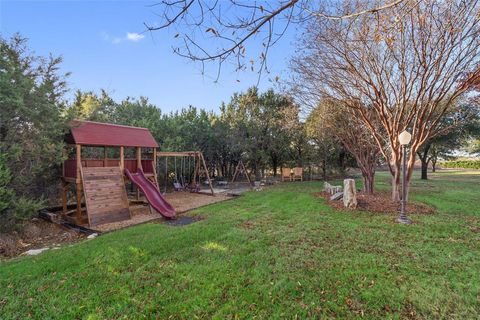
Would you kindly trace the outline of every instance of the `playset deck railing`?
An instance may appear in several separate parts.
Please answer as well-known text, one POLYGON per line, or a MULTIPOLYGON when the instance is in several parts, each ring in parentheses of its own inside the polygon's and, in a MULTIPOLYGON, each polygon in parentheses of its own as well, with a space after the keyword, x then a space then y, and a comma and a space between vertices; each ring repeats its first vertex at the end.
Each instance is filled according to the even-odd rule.
MULTIPOLYGON (((120 166, 120 159, 81 159, 82 167, 111 167, 120 166)), ((64 161, 64 178, 77 178, 77 159, 68 159, 64 161)), ((153 167, 154 163, 153 159, 142 159, 141 162, 142 168, 145 175, 149 175, 154 173, 153 167)), ((124 167, 133 173, 137 173, 137 159, 124 159, 124 167)))

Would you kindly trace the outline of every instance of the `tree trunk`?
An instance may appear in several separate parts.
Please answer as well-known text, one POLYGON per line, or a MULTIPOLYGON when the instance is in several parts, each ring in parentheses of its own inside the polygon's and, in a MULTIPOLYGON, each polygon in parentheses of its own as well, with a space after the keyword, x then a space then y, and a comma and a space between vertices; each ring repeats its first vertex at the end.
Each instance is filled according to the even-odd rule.
POLYGON ((358 166, 361 170, 363 181, 363 189, 364 193, 369 194, 373 194, 374 190, 374 180, 375 172, 376 156, 370 157, 370 155, 362 156, 357 154, 356 157, 358 166))
MULTIPOLYGON (((392 158, 391 162, 392 176, 392 201, 400 201, 401 197, 401 183, 402 173, 403 153, 400 146, 400 151, 397 155, 392 149, 392 158)), ((417 154, 418 147, 413 144, 407 154, 406 177, 406 198, 408 201, 408 194, 409 186, 413 171, 415 159, 417 154)))
POLYGON ((435 156, 433 159, 432 157, 432 172, 435 173, 436 171, 436 166, 437 160, 435 156))
POLYGON ((430 159, 429 158, 429 151, 431 147, 431 144, 426 144, 424 148, 423 152, 419 152, 417 153, 419 158, 421 161, 421 179, 423 180, 427 180, 428 178, 428 164, 430 159))
POLYGON ((322 163, 322 172, 323 180, 325 181, 327 180, 326 167, 326 160, 324 159, 322 163))
POLYGON ((346 153, 344 148, 342 147, 339 153, 338 158, 338 166, 340 169, 341 173, 345 172, 345 163, 346 153))
POLYGON ((257 162, 254 164, 254 168, 255 176, 256 181, 260 181, 261 179, 261 171, 258 163, 257 162))
MULTIPOLYGON (((406 176, 407 174, 406 181, 406 199, 408 202, 409 194, 410 183, 413 173, 415 160, 416 158, 416 153, 418 149, 419 148, 414 145, 412 145, 410 151, 407 161, 406 176)), ((427 163, 428 165, 428 160, 427 163)))
POLYGON ((363 178, 363 185, 364 193, 367 194, 373 194, 374 188, 374 175, 364 175, 363 178))
POLYGON ((427 180, 428 178, 428 162, 421 159, 421 179, 423 180, 427 180))
POLYGON ((274 178, 275 177, 277 176, 278 164, 279 160, 277 156, 275 155, 271 155, 271 161, 273 173, 274 178))
POLYGON ((392 175, 392 200, 395 201, 400 201, 401 181, 401 156, 392 152, 392 159, 391 163, 392 175))

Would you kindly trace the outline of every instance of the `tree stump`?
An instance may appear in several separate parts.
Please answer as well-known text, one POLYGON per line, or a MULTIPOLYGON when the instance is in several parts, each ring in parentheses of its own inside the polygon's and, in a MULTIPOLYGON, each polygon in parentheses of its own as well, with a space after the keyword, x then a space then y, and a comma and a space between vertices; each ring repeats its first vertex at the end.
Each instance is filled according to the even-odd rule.
POLYGON ((344 206, 347 208, 355 209, 357 206, 356 190, 355 181, 354 179, 345 179, 344 181, 344 185, 343 198, 344 206))

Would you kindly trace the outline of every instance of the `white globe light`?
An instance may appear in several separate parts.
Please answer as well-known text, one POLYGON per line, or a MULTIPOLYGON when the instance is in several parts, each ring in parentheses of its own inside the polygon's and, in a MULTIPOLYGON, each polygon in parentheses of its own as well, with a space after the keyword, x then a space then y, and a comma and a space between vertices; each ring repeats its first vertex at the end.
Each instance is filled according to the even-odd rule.
POLYGON ((398 138, 401 145, 408 145, 410 143, 412 135, 408 132, 406 130, 399 134, 398 138))

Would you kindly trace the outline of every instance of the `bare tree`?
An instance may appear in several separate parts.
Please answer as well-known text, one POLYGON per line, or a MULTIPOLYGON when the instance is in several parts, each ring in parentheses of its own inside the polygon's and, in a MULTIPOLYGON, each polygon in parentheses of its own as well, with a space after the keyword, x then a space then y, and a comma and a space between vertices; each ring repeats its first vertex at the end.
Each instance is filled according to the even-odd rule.
MULTIPOLYGON (((408 163, 407 180, 411 179, 416 152, 421 145, 442 132, 441 121, 455 99, 465 93, 468 88, 462 81, 467 71, 476 69, 479 62, 479 1, 465 0, 438 1, 432 0, 411 0, 384 12, 361 16, 347 20, 335 20, 315 19, 310 22, 305 37, 299 44, 299 51, 291 66, 296 73, 295 85, 298 98, 303 98, 305 103, 313 103, 324 97, 347 104, 370 130, 373 137, 389 165, 393 180, 392 187, 392 196, 395 201, 399 199, 401 152, 398 136, 405 129, 412 133, 408 163), (378 130, 372 121, 372 116, 381 123, 382 130, 378 130)), ((360 2, 344 1, 343 7, 361 6, 360 2)), ((469 74, 470 82, 474 81, 475 74, 469 74)))
POLYGON ((227 62, 232 62, 237 70, 258 70, 260 75, 263 70, 268 72, 267 59, 269 51, 282 37, 291 25, 301 23, 315 17, 330 20, 354 18, 362 15, 371 14, 397 6, 406 0, 394 0, 387 2, 379 2, 368 7, 358 8, 351 8, 341 15, 329 12, 329 1, 287 0, 266 1, 216 0, 165 0, 151 6, 162 21, 158 24, 150 23, 144 23, 148 31, 173 30, 173 37, 179 41, 173 48, 174 53, 200 63, 204 73, 206 62, 217 62, 217 81, 223 64, 227 62), (260 40, 261 46, 249 41, 255 39, 260 40))
MULTIPOLYGON (((324 131, 328 131, 340 141, 355 159, 362 174, 363 180, 364 192, 371 195, 374 191, 374 179, 376 168, 380 155, 380 150, 373 138, 369 128, 360 120, 356 110, 349 108, 344 104, 337 101, 322 100, 318 105, 311 113, 314 118, 315 126, 316 130, 324 131)), ((373 114, 371 119, 374 124, 373 114)))
POLYGON ((470 92, 469 96, 470 103, 474 104, 475 105, 480 106, 480 66, 479 66, 472 72, 468 72, 464 78, 462 85, 470 92))

